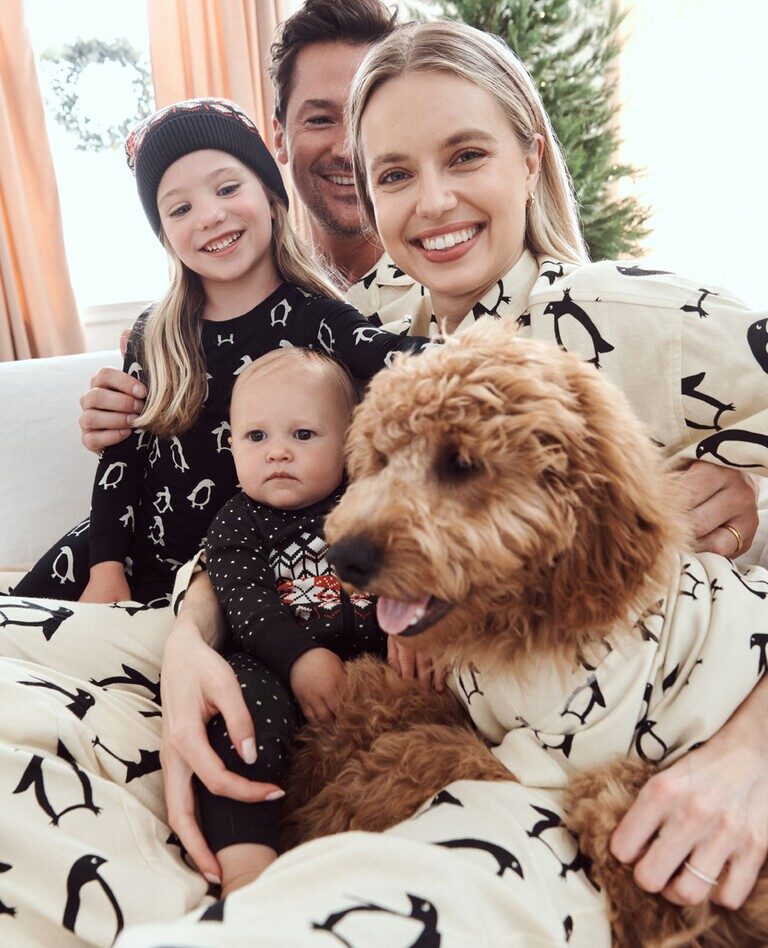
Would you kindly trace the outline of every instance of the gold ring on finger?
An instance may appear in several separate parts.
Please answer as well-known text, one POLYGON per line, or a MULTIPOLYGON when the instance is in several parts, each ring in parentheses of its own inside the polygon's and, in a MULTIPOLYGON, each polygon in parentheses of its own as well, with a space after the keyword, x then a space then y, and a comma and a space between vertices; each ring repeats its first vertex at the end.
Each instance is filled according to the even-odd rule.
POLYGON ((729 523, 722 524, 722 527, 731 533, 736 542, 736 548, 733 557, 738 556, 741 551, 743 544, 743 539, 739 531, 734 526, 729 523))

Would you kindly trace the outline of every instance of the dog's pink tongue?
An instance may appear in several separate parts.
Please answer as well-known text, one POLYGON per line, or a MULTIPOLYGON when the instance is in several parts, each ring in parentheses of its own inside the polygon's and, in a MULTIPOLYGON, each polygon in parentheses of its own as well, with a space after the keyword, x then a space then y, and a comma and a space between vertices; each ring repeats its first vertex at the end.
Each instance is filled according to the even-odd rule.
POLYGON ((410 602, 400 601, 383 597, 379 598, 377 602, 377 619, 382 630, 389 634, 398 634, 404 631, 409 625, 418 611, 426 607, 430 597, 426 596, 419 600, 410 602))

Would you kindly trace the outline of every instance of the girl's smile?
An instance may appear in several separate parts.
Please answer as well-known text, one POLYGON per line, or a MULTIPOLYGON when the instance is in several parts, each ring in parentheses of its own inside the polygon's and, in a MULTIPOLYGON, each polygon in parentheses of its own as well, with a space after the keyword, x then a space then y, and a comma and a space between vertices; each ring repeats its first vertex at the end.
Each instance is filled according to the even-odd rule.
POLYGON ((220 256, 232 249, 234 245, 240 238, 244 232, 242 230, 225 234, 204 245, 202 249, 209 254, 213 254, 220 256))

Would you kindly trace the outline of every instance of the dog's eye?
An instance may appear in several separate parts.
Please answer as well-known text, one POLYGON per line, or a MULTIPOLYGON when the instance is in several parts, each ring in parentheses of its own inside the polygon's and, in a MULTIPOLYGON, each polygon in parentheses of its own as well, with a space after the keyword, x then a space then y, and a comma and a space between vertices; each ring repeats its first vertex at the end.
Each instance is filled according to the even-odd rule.
POLYGON ((480 473, 481 467, 475 460, 454 450, 455 451, 448 451, 439 459, 438 466, 438 472, 440 476, 455 480, 468 478, 480 473))

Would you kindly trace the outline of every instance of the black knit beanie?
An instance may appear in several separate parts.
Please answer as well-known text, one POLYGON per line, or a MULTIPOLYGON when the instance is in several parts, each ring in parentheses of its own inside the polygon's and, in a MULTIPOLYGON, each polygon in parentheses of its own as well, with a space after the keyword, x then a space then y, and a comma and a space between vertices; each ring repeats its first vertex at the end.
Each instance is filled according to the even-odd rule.
POLYGON ((134 128, 128 137, 125 146, 128 164, 135 176, 141 202, 151 225, 158 237, 162 237, 161 221, 157 205, 157 191, 164 173, 175 161, 189 153, 206 149, 218 150, 231 154, 252 170, 258 177, 287 207, 289 202, 278 167, 251 119, 233 101, 217 98, 198 98, 173 104, 150 115, 134 128))

